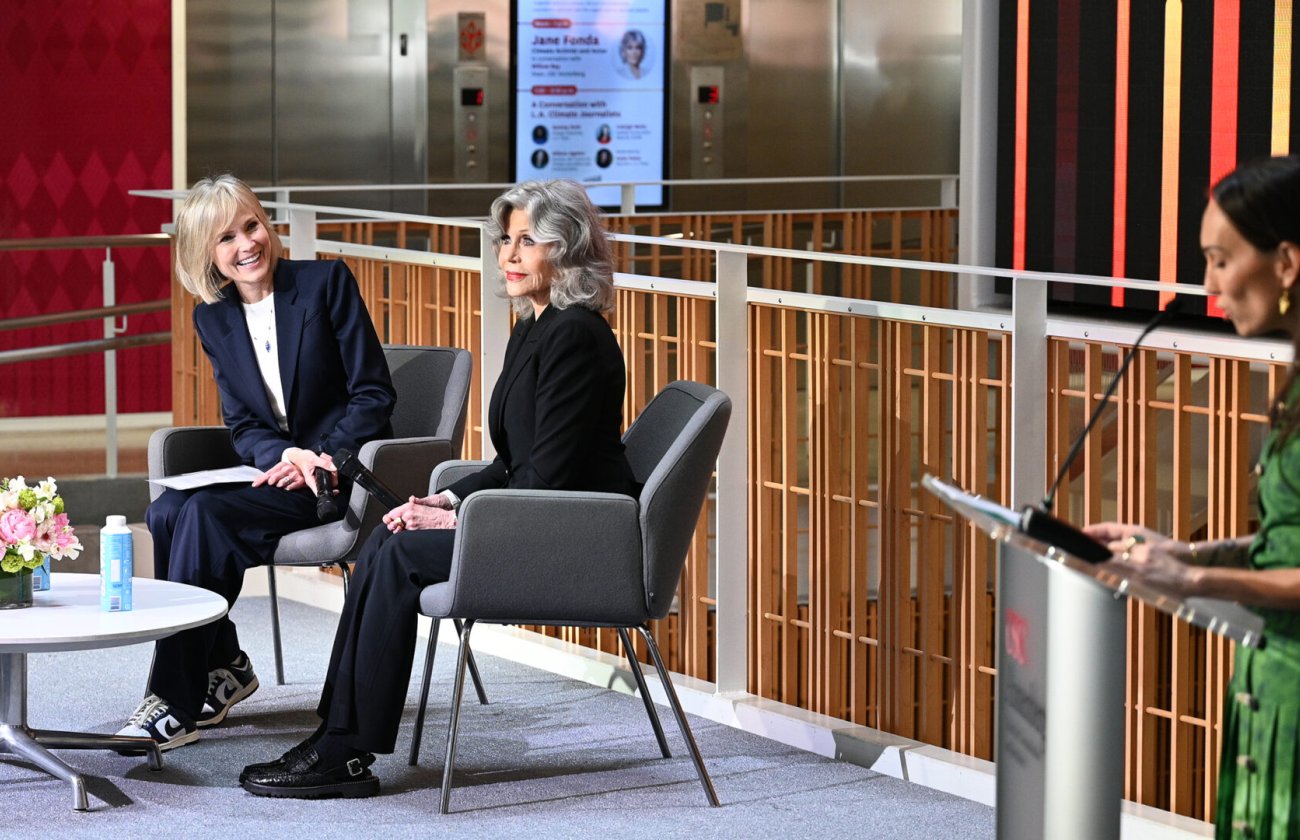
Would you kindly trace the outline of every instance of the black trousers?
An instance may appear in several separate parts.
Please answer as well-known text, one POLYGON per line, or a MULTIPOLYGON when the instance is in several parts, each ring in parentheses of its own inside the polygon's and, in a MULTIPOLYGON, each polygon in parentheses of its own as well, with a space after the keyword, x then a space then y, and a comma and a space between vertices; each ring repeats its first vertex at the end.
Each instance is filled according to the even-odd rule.
POLYGON ((413 662, 420 591, 426 586, 448 580, 455 534, 454 530, 405 531, 394 534, 382 526, 377 527, 365 544, 356 565, 340 619, 318 711, 329 733, 345 737, 356 749, 378 753, 393 753, 401 720, 413 662))
MULTIPOLYGON (((269 563, 280 538, 291 532, 320 524, 316 517, 314 495, 305 488, 290 492, 272 486, 224 485, 193 491, 168 490, 149 505, 145 516, 154 544, 155 577, 197 586, 221 595, 232 607, 241 591, 245 569, 269 563)), ((200 714, 206 694, 208 671, 232 662, 241 651, 235 625, 228 616, 157 641, 148 690, 194 717, 200 714)))

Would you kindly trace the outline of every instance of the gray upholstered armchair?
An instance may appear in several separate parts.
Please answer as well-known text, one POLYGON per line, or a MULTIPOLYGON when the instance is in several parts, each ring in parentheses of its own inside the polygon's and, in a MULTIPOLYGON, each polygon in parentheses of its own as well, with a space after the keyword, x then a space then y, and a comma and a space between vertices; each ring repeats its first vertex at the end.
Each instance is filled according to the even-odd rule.
MULTIPOLYGON (((663 757, 672 755, 638 661, 634 657, 629 629, 638 629, 646 643, 710 804, 719 805, 717 796, 647 622, 665 617, 671 609, 691 538, 696 528, 730 415, 730 399, 719 390, 694 382, 672 382, 652 400, 624 436, 628 459, 643 488, 639 498, 609 493, 490 489, 473 494, 461 504, 449 581, 424 588, 420 611, 435 621, 446 618, 464 620, 451 708, 440 805, 442 814, 448 810, 461 700, 474 622, 617 627, 663 757)), ((410 763, 417 762, 436 635, 431 632, 410 763)), ((434 492, 482 463, 455 461, 441 464, 430 483, 434 492)))
MULTIPOLYGON (((366 443, 357 454, 358 459, 401 496, 422 495, 433 468, 461 452, 472 371, 472 356, 468 351, 456 348, 385 345, 384 352, 398 397, 392 420, 394 439, 366 443)), ((337 566, 343 571, 346 590, 349 568, 364 541, 386 511, 362 487, 354 486, 342 519, 286 535, 279 544, 268 572, 277 685, 284 683, 275 566, 337 566)), ((157 430, 150 439, 148 457, 150 478, 240 464, 225 426, 207 427, 171 427, 157 430)), ((155 486, 151 489, 155 498, 161 491, 155 486)))

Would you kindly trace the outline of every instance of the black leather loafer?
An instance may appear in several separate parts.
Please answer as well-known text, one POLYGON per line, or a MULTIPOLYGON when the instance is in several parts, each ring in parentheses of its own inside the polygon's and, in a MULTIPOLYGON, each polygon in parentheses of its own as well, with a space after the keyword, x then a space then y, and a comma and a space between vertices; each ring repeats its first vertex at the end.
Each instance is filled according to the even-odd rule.
POLYGON ((369 771, 367 758, 374 761, 371 755, 354 758, 336 767, 322 768, 314 746, 290 763, 263 771, 248 774, 240 784, 248 792, 261 796, 312 799, 331 797, 358 798, 373 796, 379 793, 379 780, 369 771))
POLYGON ((249 776, 275 770, 282 770, 295 763, 314 746, 313 740, 308 738, 288 750, 279 757, 271 761, 251 764, 244 767, 239 776, 239 781, 241 785, 249 776))

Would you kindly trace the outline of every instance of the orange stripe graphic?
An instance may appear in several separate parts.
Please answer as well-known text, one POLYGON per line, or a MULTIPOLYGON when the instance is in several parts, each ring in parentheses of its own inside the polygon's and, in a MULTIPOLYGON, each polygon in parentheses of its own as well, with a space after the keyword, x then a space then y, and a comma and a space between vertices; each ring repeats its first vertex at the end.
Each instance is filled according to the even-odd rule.
MULTIPOLYGON (((1160 257, 1159 282, 1176 284, 1179 183, 1179 149, 1181 74, 1182 0, 1167 0, 1165 11, 1163 106, 1161 169, 1160 257)), ((1162 308, 1174 297, 1174 291, 1160 293, 1160 304, 1162 308)))
MULTIPOLYGON (((1115 107, 1113 244, 1112 275, 1116 277, 1126 277, 1126 250, 1128 155, 1128 108, 1130 17, 1129 0, 1117 0, 1116 73, 1115 107)), ((1113 288, 1111 295, 1112 305, 1124 306, 1124 288, 1113 288)))

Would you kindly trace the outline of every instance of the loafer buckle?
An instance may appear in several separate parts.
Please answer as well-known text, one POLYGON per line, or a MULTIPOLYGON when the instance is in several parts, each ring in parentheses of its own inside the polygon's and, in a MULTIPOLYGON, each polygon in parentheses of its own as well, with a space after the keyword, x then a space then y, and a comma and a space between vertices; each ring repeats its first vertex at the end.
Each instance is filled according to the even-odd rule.
POLYGON ((365 767, 359 758, 352 758, 347 761, 345 766, 350 777, 354 777, 362 775, 365 771, 365 767))

